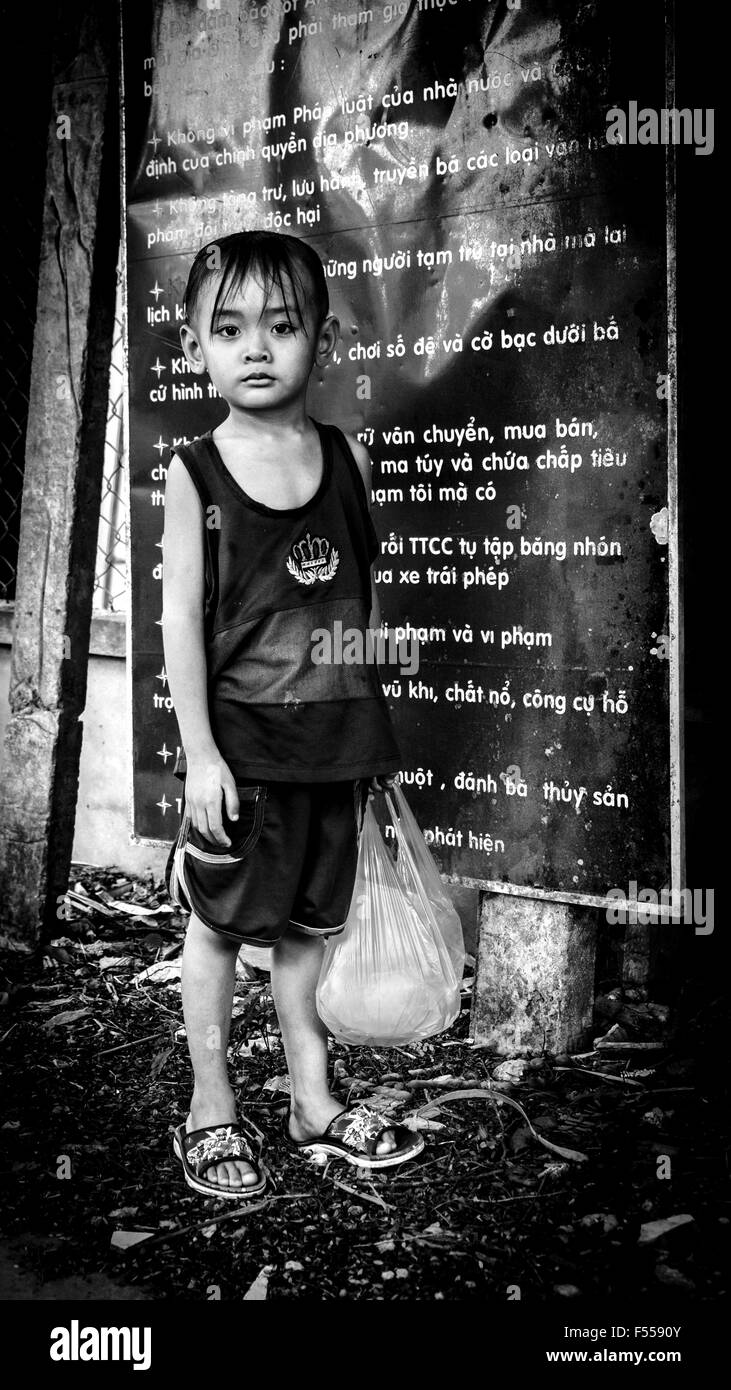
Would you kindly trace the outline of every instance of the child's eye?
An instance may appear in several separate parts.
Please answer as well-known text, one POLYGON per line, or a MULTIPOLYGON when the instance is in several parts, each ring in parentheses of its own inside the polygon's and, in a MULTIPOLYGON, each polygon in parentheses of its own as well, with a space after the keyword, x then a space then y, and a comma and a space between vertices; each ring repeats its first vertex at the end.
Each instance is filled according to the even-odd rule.
POLYGON ((219 326, 213 331, 218 335, 226 337, 231 337, 237 335, 239 330, 234 324, 224 324, 219 326))
POLYGON ((286 322, 274 324, 272 332, 277 336, 287 336, 294 333, 296 331, 293 324, 286 322))

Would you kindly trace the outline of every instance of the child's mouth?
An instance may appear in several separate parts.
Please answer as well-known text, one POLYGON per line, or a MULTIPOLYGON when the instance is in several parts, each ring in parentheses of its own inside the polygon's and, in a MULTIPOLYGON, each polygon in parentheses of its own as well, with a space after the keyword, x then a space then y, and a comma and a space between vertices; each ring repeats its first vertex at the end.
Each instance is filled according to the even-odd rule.
POLYGON ((261 385, 270 384, 273 380, 271 376, 264 374, 252 374, 243 379, 245 384, 261 385))

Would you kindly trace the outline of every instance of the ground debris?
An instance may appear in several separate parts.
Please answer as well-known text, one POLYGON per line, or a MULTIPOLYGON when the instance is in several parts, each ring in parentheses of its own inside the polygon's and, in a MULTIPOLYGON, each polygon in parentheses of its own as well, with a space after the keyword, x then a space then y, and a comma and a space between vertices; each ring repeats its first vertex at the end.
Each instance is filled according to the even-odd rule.
POLYGON ((56 1015, 47 1021, 42 1025, 45 1030, 50 1031, 62 1025, 67 1026, 78 1021, 83 1018, 89 1017, 91 1013, 91 1009, 87 1007, 79 1009, 66 1011, 56 1015))
POLYGON ((678 1229, 694 1222, 694 1216, 684 1213, 646 1223, 641 1226, 638 1242, 641 1246, 650 1244, 674 1232, 678 1229))
POLYGON ((263 1301, 267 1298, 269 1278, 274 1268, 271 1264, 262 1268, 256 1278, 243 1296, 244 1301, 263 1301))
POLYGON ((117 1230, 112 1235, 110 1244, 113 1248, 125 1250, 149 1239, 155 1233, 151 1231, 139 1231, 117 1230))
POLYGON ((526 1300, 603 1296, 618 1286, 644 1297, 718 1297, 727 1289, 723 1251, 727 1106, 723 1098, 725 1072, 695 1062, 699 1037, 709 1034, 703 1056, 721 1055, 729 1024, 717 1001, 681 1031, 667 1008, 604 985, 593 1034, 602 1039, 615 1023, 627 1034, 616 1054, 602 1049, 561 1057, 501 1058, 472 1043, 466 1006, 448 1033, 400 1048, 358 1048, 330 1042, 333 1092, 341 1105, 360 1098, 425 1135, 425 1149, 414 1162, 380 1172, 333 1161, 316 1170, 281 1142, 281 1113, 290 1099, 285 1057, 262 956, 239 960, 229 1054, 239 1105, 264 1131, 271 1183, 261 1200, 219 1201, 189 1191, 171 1147, 172 1130, 185 1119, 190 1101, 190 1072, 179 994, 179 969, 185 922, 182 913, 157 911, 166 897, 159 881, 76 864, 70 886, 84 906, 69 897, 61 935, 43 949, 48 964, 15 951, 2 960, 4 1095, 0 1142, 5 1151, 4 1224, 17 1261, 51 1287, 67 1278, 113 1280, 124 1262, 127 1282, 157 1298, 206 1299, 214 1287, 222 1299, 241 1302, 266 1274, 265 1298, 348 1299, 455 1300, 480 1304, 516 1284, 526 1300), (673 1185, 656 1181, 659 1152, 672 1155, 673 1185), (520 1080, 497 1080, 494 1071, 506 1062, 520 1062, 520 1080), (115 897, 151 910, 138 915, 109 903, 115 897))

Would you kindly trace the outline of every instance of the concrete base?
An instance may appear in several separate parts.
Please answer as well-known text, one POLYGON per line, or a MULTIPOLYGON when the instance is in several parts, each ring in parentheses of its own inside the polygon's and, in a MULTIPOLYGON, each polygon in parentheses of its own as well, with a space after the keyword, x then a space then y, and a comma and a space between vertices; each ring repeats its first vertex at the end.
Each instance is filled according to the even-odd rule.
POLYGON ((596 910, 501 894, 485 894, 482 905, 471 1032, 474 1041, 504 1056, 547 1053, 556 1054, 581 1048, 590 1035, 594 994, 596 910))

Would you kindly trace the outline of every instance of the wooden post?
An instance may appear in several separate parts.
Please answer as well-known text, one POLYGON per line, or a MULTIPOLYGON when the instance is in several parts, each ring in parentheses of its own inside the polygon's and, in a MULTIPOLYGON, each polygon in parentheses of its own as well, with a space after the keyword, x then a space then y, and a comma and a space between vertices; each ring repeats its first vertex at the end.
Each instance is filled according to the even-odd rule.
POLYGON ((52 94, 26 450, 10 688, 10 716, 3 749, 0 800, 0 897, 3 933, 11 944, 32 949, 45 931, 59 930, 58 898, 67 886, 73 839, 87 669, 115 293, 115 271, 119 237, 119 158, 116 6, 73 0, 57 6, 53 47, 52 94))
POLYGON ((471 1027, 473 1040, 504 1056, 567 1052, 582 1046, 592 1025, 597 909, 497 893, 483 896, 471 1027))

